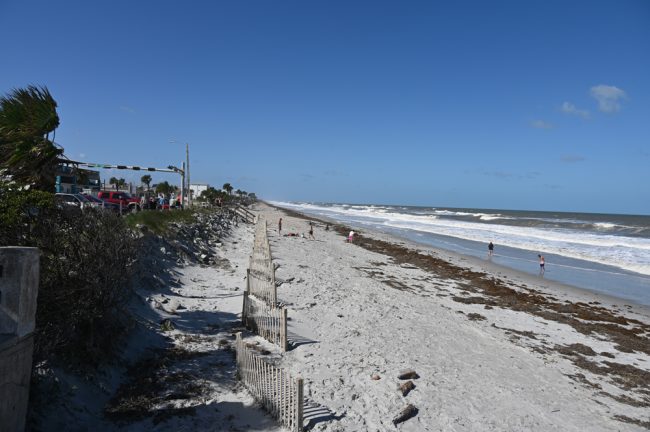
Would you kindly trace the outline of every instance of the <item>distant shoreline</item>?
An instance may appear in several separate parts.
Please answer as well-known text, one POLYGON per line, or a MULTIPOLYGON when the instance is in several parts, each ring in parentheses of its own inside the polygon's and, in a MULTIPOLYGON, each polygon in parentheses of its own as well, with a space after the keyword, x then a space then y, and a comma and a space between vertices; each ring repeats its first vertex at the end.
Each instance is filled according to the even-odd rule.
POLYGON ((647 403, 650 309, 496 266, 482 260, 449 253, 384 234, 262 203, 253 208, 266 223, 269 241, 276 266, 279 298, 290 308, 288 331, 314 343, 302 345, 281 360, 286 367, 313 378, 309 393, 315 402, 346 414, 337 430, 365 430, 368 424, 381 425, 386 412, 397 411, 404 399, 394 397, 397 372, 409 367, 417 370, 416 390, 405 399, 419 410, 417 417, 422 424, 454 429, 458 418, 471 420, 474 430, 516 430, 525 421, 536 430, 636 430, 616 421, 638 424, 646 419, 643 409, 647 403), (358 233, 351 244, 345 241, 351 229, 358 233), (360 400, 359 395, 371 395, 371 404, 360 400), (277 223, 283 217, 281 233, 277 223))
MULTIPOLYGON (((377 236, 383 236, 407 242, 420 248, 426 248, 439 254, 447 255, 452 259, 474 260, 477 264, 499 268, 501 272, 510 272, 529 282, 537 283, 537 253, 545 254, 547 264, 547 272, 544 285, 551 283, 592 294, 617 299, 613 304, 624 302, 650 307, 650 277, 644 274, 605 264, 548 250, 541 245, 539 250, 533 246, 537 237, 543 234, 543 228, 538 228, 526 245, 510 244, 509 239, 499 239, 499 228, 494 240, 485 235, 491 229, 492 223, 475 225, 475 218, 491 220, 497 218, 509 219, 510 215, 484 214, 485 209, 473 209, 479 213, 452 215, 452 221, 460 218, 459 224, 469 223, 481 239, 456 236, 452 233, 437 232, 427 229, 427 221, 418 222, 419 214, 399 208, 373 211, 373 206, 368 209, 351 209, 350 216, 339 209, 327 216, 320 214, 313 216, 309 208, 302 209, 303 204, 286 203, 292 211, 334 223, 342 223, 372 232, 377 236), (496 253, 491 262, 487 262, 487 239, 483 245, 484 238, 496 241, 496 253), (416 225, 400 227, 401 216, 416 225), (388 211, 387 218, 383 218, 383 211, 388 211), (424 229, 417 228, 420 223, 424 223, 424 229), (366 217, 366 210, 371 216, 366 217)), ((436 220, 443 217, 446 221, 448 209, 431 209, 426 215, 436 220)), ((606 224, 598 220, 588 220, 568 220, 569 227, 577 223, 592 224, 597 227, 606 224)), ((329 206, 316 206, 312 211, 318 213, 329 212, 329 206)), ((545 220, 534 214, 526 216, 532 220, 545 220)), ((605 253, 603 248, 594 249, 597 256, 605 253)), ((266 203, 287 211, 281 204, 266 203)), ((633 226, 647 226, 645 221, 633 226)), ((560 238, 556 233, 555 237, 556 247, 560 238)), ((608 244, 609 239, 603 238, 604 244, 608 244)), ((505 227, 524 225, 510 224, 505 227)), ((624 227, 620 229, 632 229, 632 227, 624 227)), ((578 244, 583 238, 577 238, 578 244)), ((553 219, 547 223, 555 223, 553 219)), ((611 225, 617 227, 624 225, 611 225)))
POLYGON ((359 232, 364 236, 412 249, 426 252, 440 258, 454 266, 482 273, 512 283, 533 288, 542 292, 547 295, 558 296, 564 300, 599 304, 608 308, 618 309, 623 307, 629 311, 634 311, 643 315, 650 317, 650 306, 628 299, 593 291, 588 289, 540 277, 483 259, 451 251, 438 248, 394 235, 366 228, 361 228, 348 224, 323 216, 314 216, 278 206, 262 201, 264 204, 298 218, 317 221, 324 225, 328 224, 333 227, 340 227, 346 230, 350 227, 359 232))

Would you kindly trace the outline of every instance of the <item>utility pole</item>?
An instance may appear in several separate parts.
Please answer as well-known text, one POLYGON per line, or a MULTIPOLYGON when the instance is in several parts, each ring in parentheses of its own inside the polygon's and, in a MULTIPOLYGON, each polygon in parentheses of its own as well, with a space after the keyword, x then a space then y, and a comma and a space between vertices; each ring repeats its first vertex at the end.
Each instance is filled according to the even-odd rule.
POLYGON ((187 184, 188 206, 189 207, 191 207, 192 202, 192 195, 190 179, 190 172, 189 151, 189 145, 190 144, 186 143, 186 160, 185 171, 187 184))
POLYGON ((182 162, 181 181, 181 205, 186 209, 186 205, 185 201, 187 194, 186 184, 185 179, 185 162, 182 162))

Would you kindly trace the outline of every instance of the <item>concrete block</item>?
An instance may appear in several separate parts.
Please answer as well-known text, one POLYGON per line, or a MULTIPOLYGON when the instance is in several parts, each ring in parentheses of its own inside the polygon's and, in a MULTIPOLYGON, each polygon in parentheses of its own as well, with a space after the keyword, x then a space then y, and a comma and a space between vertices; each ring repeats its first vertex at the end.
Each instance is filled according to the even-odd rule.
POLYGON ((29 389, 31 373, 33 346, 33 334, 21 339, 15 336, 0 336, 0 430, 10 432, 24 432, 29 396, 29 389))
POLYGON ((0 247, 0 334, 11 334, 22 337, 32 333, 35 327, 35 318, 39 280, 39 252, 37 248, 19 247, 0 247))

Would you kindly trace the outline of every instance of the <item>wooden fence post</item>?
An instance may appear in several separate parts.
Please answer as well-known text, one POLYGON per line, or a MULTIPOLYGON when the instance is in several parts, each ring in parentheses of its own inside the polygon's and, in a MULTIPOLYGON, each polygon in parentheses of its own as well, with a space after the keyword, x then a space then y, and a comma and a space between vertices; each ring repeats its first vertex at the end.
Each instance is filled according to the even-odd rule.
POLYGON ((300 377, 296 379, 297 385, 297 414, 296 423, 297 421, 296 430, 299 431, 303 431, 303 379, 300 377))
POLYGON ((243 298, 242 317, 242 324, 246 327, 248 328, 247 317, 247 309, 248 291, 243 292, 243 298))
POLYGON ((281 324, 280 322, 281 328, 280 332, 281 334, 281 346, 282 348, 285 353, 288 349, 288 345, 287 322, 287 309, 283 307, 282 311, 281 320, 281 324))
POLYGON ((235 347, 236 363, 240 380, 245 383, 244 371, 243 362, 244 364, 243 357, 243 353, 241 349, 241 332, 237 332, 236 335, 235 347))

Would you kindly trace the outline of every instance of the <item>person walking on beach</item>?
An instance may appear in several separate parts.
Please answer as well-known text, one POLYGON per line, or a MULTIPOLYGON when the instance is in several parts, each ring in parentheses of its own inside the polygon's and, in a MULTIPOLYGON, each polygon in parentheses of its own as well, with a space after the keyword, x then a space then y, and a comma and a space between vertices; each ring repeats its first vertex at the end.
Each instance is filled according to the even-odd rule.
POLYGON ((309 236, 311 239, 315 240, 313 228, 313 224, 310 220, 309 225, 310 225, 309 236))
POLYGON ((543 255, 539 254, 538 254, 540 270, 540 276, 543 276, 545 272, 545 260, 543 255))
POLYGON ((494 251, 494 245, 491 241, 488 246, 488 257, 492 258, 494 251))
POLYGON ((282 226, 282 218, 279 218, 278 225, 278 233, 281 234, 282 226))
POLYGON ((354 231, 350 231, 349 235, 347 239, 348 242, 351 243, 353 242, 354 237, 355 233, 354 231))

